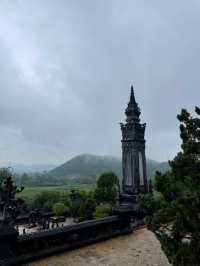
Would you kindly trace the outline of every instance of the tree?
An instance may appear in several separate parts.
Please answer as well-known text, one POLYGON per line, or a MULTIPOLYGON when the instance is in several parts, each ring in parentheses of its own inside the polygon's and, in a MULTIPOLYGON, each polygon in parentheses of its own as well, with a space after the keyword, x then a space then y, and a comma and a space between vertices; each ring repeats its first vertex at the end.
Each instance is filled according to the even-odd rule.
POLYGON ((70 208, 70 213, 72 217, 77 218, 79 215, 79 210, 81 205, 87 200, 88 196, 86 191, 81 191, 73 189, 72 188, 71 192, 68 197, 70 208))
POLYGON ((155 232, 161 242, 163 250, 164 250, 172 264, 178 266, 183 266, 199 265, 200 259, 200 116, 200 108, 196 107, 195 110, 197 117, 192 117, 184 108, 177 117, 180 122, 180 136, 182 140, 181 150, 172 161, 169 162, 171 169, 171 171, 164 174, 157 173, 155 179, 155 190, 162 196, 162 200, 157 205, 156 202, 155 195, 147 195, 145 199, 144 196, 140 202, 142 207, 146 210, 147 216, 146 218, 148 227, 155 232))
POLYGON ((95 197, 97 202, 99 203, 106 202, 114 203, 116 199, 119 189, 119 181, 117 176, 112 172, 106 172, 100 176, 97 182, 97 187, 94 194, 95 197))
POLYGON ((27 175, 29 174, 23 173, 21 177, 21 184, 23 185, 27 185, 29 183, 30 179, 31 178, 27 175))
POLYGON ((56 216, 61 216, 65 214, 68 209, 66 205, 65 207, 65 204, 61 202, 58 202, 54 204, 52 208, 54 213, 55 213, 56 216))
POLYGON ((41 209, 45 211, 51 211, 54 204, 61 201, 60 200, 61 194, 57 192, 51 191, 44 191, 40 193, 36 195, 36 196, 33 203, 33 208, 37 209, 41 209))
POLYGON ((0 183, 1 185, 2 181, 8 177, 11 177, 13 179, 14 178, 14 174, 12 173, 11 168, 0 168, 0 183))
POLYGON ((87 198, 83 203, 81 203, 78 213, 79 216, 82 221, 84 220, 88 220, 93 219, 93 214, 95 210, 96 204, 95 200, 91 198, 87 198))

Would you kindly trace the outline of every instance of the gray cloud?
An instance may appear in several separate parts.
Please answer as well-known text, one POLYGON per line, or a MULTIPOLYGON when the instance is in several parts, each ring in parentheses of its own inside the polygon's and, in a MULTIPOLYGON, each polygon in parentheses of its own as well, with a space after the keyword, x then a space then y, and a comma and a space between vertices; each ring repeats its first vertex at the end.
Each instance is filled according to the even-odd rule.
POLYGON ((198 32, 200 21, 200 6, 197 0, 185 1, 172 1, 162 2, 157 0, 151 1, 93 1, 89 0, 85 1, 44 0, 40 1, 27 0, 10 1, 2 0, 0 4, 0 127, 1 134, 0 141, 0 164, 9 163, 59 163, 78 153, 90 153, 120 155, 121 149, 120 139, 121 135, 118 122, 124 120, 124 112, 129 96, 130 83, 134 84, 136 97, 142 110, 142 121, 147 122, 147 156, 159 160, 166 160, 173 157, 179 148, 179 135, 176 115, 183 106, 191 110, 199 103, 200 91, 198 87, 200 80, 199 70, 200 66, 200 38, 198 32))

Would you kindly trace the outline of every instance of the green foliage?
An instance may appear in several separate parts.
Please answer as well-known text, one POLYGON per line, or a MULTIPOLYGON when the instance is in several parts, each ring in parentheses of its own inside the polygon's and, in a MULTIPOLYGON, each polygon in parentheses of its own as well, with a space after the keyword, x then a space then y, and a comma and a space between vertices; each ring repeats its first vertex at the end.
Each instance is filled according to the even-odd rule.
MULTIPOLYGON (((72 217, 78 217, 80 216, 79 209, 80 211, 80 206, 88 199, 88 195, 87 191, 81 190, 82 191, 73 189, 72 191, 73 191, 74 198, 72 202, 70 199, 70 213, 72 217)), ((70 195, 72 193, 71 191, 70 195)))
POLYGON ((82 221, 84 220, 88 220, 93 219, 93 214, 95 210, 96 204, 95 200, 91 198, 87 198, 86 200, 82 202, 78 211, 78 214, 82 221))
POLYGON ((1 184, 3 180, 9 177, 12 177, 10 178, 14 179, 14 175, 11 170, 11 168, 0 168, 0 184, 1 184))
POLYGON ((162 247, 172 264, 178 266, 184 266, 199 265, 200 259, 200 117, 199 119, 200 109, 196 107, 195 112, 196 110, 197 117, 192 117, 184 108, 181 113, 181 114, 177 116, 180 123, 180 134, 182 141, 181 150, 176 156, 173 161, 169 162, 171 169, 172 170, 164 174, 157 173, 155 179, 155 190, 162 196, 158 199, 156 194, 143 196, 140 197, 140 203, 147 215, 146 217, 146 221, 149 228, 156 233, 161 242, 162 247))
POLYGON ((55 203, 52 208, 52 209, 56 216, 60 216, 64 215, 68 210, 69 212, 69 210, 65 204, 61 202, 57 202, 59 203, 55 203))
MULTIPOLYGON (((96 200, 96 191, 87 191, 81 190, 83 191, 74 190, 73 193, 73 200, 70 205, 70 212, 73 218, 74 217, 79 218, 79 221, 89 220, 95 218, 102 218, 107 216, 111 213, 112 205, 108 203, 96 205, 98 204, 96 200)), ((107 184, 110 182, 103 183, 103 179, 107 174, 99 181, 99 186, 103 187, 107 184)), ((116 183, 116 176, 112 174, 112 177, 113 181, 109 183, 111 184, 116 183)), ((110 177, 110 172, 109 175, 110 177)))
POLYGON ((95 198, 98 203, 105 202, 115 202, 119 189, 119 181, 117 176, 112 172, 109 172, 102 174, 99 178, 97 182, 97 187, 95 191, 95 198))
POLYGON ((167 202, 170 202, 179 197, 182 192, 182 186, 181 182, 176 179, 174 175, 169 171, 163 174, 159 172, 156 172, 154 186, 156 191, 160 192, 163 195, 167 202))
POLYGON ((65 199, 63 199, 63 195, 60 193, 52 191, 46 191, 39 193, 35 198, 35 199, 32 207, 38 209, 43 209, 45 211, 51 211, 54 204, 58 202, 62 202, 65 203, 65 199))
POLYGON ((101 203, 100 205, 96 206, 95 211, 93 214, 93 217, 97 219, 99 218, 103 218, 109 216, 111 212, 112 208, 112 205, 108 203, 103 204, 101 203))
MULTIPOLYGON (((69 193, 72 188, 69 186, 42 186, 40 187, 25 187, 25 188, 19 196, 21 198, 31 207, 33 207, 35 199, 37 198, 40 193, 47 192, 55 192, 62 196, 62 201, 67 201, 69 193)), ((73 189, 81 189, 81 191, 85 191, 88 193, 93 193, 94 188, 92 186, 86 185, 83 185, 79 186, 73 187, 73 189)))

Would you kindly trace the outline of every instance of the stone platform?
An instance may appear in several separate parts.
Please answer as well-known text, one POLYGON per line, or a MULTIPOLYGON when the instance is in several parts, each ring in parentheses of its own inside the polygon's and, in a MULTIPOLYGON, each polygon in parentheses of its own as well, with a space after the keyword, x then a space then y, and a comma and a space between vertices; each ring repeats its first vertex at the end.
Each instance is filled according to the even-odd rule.
POLYGON ((95 244, 72 251, 71 252, 67 252, 28 264, 26 266, 90 266, 120 266, 124 265, 129 266, 170 266, 169 262, 161 249, 159 241, 156 238, 153 233, 145 229, 141 229, 129 235, 117 237, 100 243, 95 244))

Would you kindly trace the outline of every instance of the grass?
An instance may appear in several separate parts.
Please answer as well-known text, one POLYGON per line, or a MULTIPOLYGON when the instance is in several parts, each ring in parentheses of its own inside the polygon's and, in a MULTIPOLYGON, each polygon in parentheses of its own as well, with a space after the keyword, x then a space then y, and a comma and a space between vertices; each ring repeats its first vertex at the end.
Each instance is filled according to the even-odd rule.
POLYGON ((22 192, 18 194, 18 197, 22 198, 28 203, 29 203, 33 202, 36 196, 41 193, 46 191, 55 192, 65 193, 67 194, 69 193, 71 189, 76 189, 83 190, 88 192, 95 188, 94 187, 93 185, 78 185, 74 186, 49 186, 31 187, 25 187, 25 188, 22 192))

